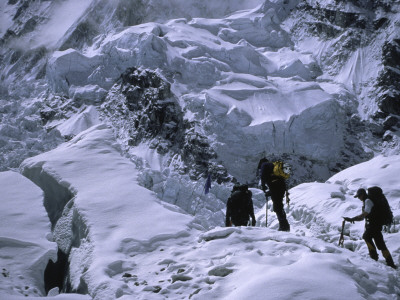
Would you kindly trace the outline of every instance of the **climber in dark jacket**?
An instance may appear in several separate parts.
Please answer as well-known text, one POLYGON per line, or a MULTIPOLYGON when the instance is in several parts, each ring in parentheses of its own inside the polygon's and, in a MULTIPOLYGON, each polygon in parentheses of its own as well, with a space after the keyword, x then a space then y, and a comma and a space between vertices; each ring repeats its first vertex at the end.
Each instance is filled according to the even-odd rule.
POLYGON ((359 215, 352 218, 344 217, 344 221, 345 220, 349 222, 354 223, 354 221, 361 221, 365 219, 365 230, 363 236, 368 248, 369 254, 371 258, 377 261, 378 259, 378 254, 376 248, 382 251, 382 255, 383 255, 386 261, 387 265, 397 270, 397 268, 390 253, 385 244, 382 233, 382 226, 378 222, 374 203, 369 197, 365 189, 359 189, 354 197, 357 198, 363 202, 362 213, 359 215))
POLYGON ((283 200, 286 191, 287 198, 289 194, 288 194, 286 183, 284 178, 278 177, 273 175, 274 165, 265 158, 263 158, 259 164, 259 171, 261 182, 261 186, 263 191, 266 195, 266 199, 270 195, 273 203, 273 209, 277 216, 279 223, 279 231, 290 231, 290 226, 287 220, 286 215, 283 204, 283 200), (268 186, 269 191, 267 193, 266 188, 268 186))
POLYGON ((233 226, 247 226, 250 218, 252 219, 252 226, 255 226, 256 222, 254 213, 254 209, 252 199, 252 192, 249 190, 247 185, 235 185, 229 198, 227 202, 226 217, 225 223, 227 227, 233 226))

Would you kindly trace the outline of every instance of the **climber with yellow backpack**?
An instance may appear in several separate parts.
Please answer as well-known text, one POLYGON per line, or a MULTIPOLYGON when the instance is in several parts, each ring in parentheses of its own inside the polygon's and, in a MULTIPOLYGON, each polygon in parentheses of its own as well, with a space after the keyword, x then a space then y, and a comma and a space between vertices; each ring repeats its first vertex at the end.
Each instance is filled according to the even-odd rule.
POLYGON ((261 187, 266 196, 267 202, 270 195, 273 205, 273 209, 277 216, 279 223, 279 231, 290 231, 290 226, 287 220, 286 214, 284 209, 283 200, 286 192, 286 201, 288 206, 290 202, 289 193, 287 189, 286 181, 290 175, 290 169, 289 165, 284 163, 281 161, 270 162, 267 158, 262 158, 259 163, 258 167, 258 171, 260 176, 261 182, 261 187))

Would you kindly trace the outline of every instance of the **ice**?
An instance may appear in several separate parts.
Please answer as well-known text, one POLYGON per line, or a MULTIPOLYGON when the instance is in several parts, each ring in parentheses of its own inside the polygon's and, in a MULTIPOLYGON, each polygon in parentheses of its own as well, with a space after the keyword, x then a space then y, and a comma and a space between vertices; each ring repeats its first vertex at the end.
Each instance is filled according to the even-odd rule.
POLYGON ((44 271, 47 264, 48 260, 56 260, 57 245, 46 238, 51 231, 50 223, 43 205, 43 192, 35 185, 30 181, 18 173, 10 171, 0 173, 1 190, 0 213, 0 257, 2 272, 2 282, 0 285, 0 295, 27 296, 41 296, 45 295, 43 283, 44 271))
POLYGON ((56 44, 67 31, 79 18, 85 10, 94 0, 71 0, 69 1, 65 1, 58 3, 51 8, 49 14, 50 17, 47 22, 44 26, 40 26, 35 32, 34 41, 32 47, 35 47, 39 45, 55 46, 56 44))
MULTIPOLYGON (((0 106, 0 169, 19 169, 23 175, 10 171, 1 173, 0 259, 1 263, 0 299, 38 299, 46 297, 44 271, 48 261, 57 259, 57 250, 67 256, 69 274, 63 274, 70 287, 50 289, 48 296, 63 299, 253 299, 398 299, 400 290, 398 272, 387 267, 381 254, 378 261, 370 260, 363 238, 364 222, 344 223, 344 248, 338 245, 343 217, 359 215, 363 203, 352 196, 359 187, 381 186, 389 201, 397 223, 400 219, 400 191, 398 177, 400 166, 397 117, 392 114, 392 122, 386 122, 378 110, 379 75, 390 57, 383 57, 384 44, 398 37, 398 6, 392 5, 390 12, 385 10, 382 2, 361 4, 356 2, 279 0, 221 1, 148 0, 144 1, 9 1, 0 2, 1 61, 0 106), (102 103, 114 97, 124 102, 118 83, 123 72, 133 67, 156 75, 169 86, 179 114, 183 115, 179 133, 182 140, 193 133, 216 154, 214 158, 187 162, 182 159, 180 144, 165 143, 164 153, 154 146, 159 136, 129 144, 136 130, 133 121, 117 119, 123 112, 121 107, 115 108, 114 123, 99 113, 102 103), (256 187, 256 165, 263 155, 283 158, 292 164, 293 170, 290 193, 291 203, 285 207, 292 230, 288 233, 277 232, 278 223, 270 201, 266 206, 264 194, 256 187), (216 180, 206 196, 204 186, 208 164, 215 164, 226 176, 251 185, 257 221, 256 227, 223 228, 226 205, 233 183, 216 180), (365 29, 359 23, 343 25, 354 16, 367 24, 365 29), (205 173, 194 173, 198 163, 205 173)), ((395 261, 399 265, 399 228, 397 224, 383 235, 395 261)), ((396 67, 386 65, 397 75, 396 67)))
POLYGON ((82 107, 81 112, 74 115, 69 119, 58 126, 57 127, 62 136, 72 137, 85 130, 91 127, 100 123, 99 118, 99 114, 95 106, 89 106, 87 107, 82 107))
MULTIPOLYGON (((104 292, 108 295, 115 293, 120 284, 112 280, 105 280, 105 273, 119 247, 124 244, 128 237, 132 237, 139 242, 145 240, 156 241, 157 236, 174 234, 183 231, 186 224, 190 223, 191 218, 187 215, 178 214, 162 207, 158 202, 154 194, 137 184, 136 180, 137 172, 133 164, 120 156, 111 131, 104 125, 98 125, 78 135, 68 143, 55 150, 51 153, 28 160, 22 166, 24 174, 43 187, 49 184, 50 180, 54 181, 54 185, 66 187, 75 198, 67 201, 74 201, 69 205, 65 206, 63 215, 53 218, 60 242, 70 255, 71 269, 75 270, 70 279, 80 285, 72 287, 76 289, 85 282, 88 290, 93 296, 101 298, 104 292), (69 225, 71 216, 67 209, 73 209, 73 225, 69 225), (113 169, 117 172, 113 177, 109 175, 113 169), (72 233, 68 233, 67 228, 73 228, 72 233), (102 282, 103 288, 97 285, 102 282), (98 211, 104 211, 99 216, 98 211), (102 171, 97 168, 101 166, 102 171), (88 268, 91 272, 87 273, 88 268)), ((57 208, 50 205, 50 210, 63 210, 61 202, 57 208)))
MULTIPOLYGON (((341 216, 359 214, 361 202, 353 197, 353 188, 347 185, 348 179, 364 168, 369 168, 372 183, 380 185, 386 176, 396 171, 398 159, 391 158, 391 164, 382 156, 331 177, 328 183, 310 183, 301 185, 290 190, 292 200, 288 213, 293 233, 283 233, 275 230, 276 218, 271 212, 269 228, 263 228, 263 208, 257 212, 257 227, 214 228, 208 231, 199 231, 188 216, 171 207, 166 210, 151 192, 137 185, 136 180, 138 173, 130 161, 120 156, 111 132, 105 125, 98 125, 79 134, 69 142, 55 150, 25 161, 23 167, 25 174, 43 185, 38 178, 47 174, 61 186, 67 187, 75 197, 66 204, 62 214, 56 223, 54 234, 60 247, 70 248, 69 256, 72 287, 82 287, 82 281, 87 283, 87 291, 95 299, 111 299, 115 297, 145 299, 174 298, 181 294, 190 295, 193 299, 216 298, 224 299, 249 297, 260 298, 267 292, 274 299, 291 298, 299 296, 335 299, 350 295, 356 299, 363 299, 367 296, 394 298, 398 281, 391 280, 392 272, 383 266, 381 261, 375 262, 367 258, 366 247, 361 240, 362 224, 351 225, 350 237, 346 235, 345 249, 337 246, 341 216), (381 282, 387 282, 387 289, 380 287, 381 282), (37 168, 41 169, 41 173, 32 173, 37 168), (341 287, 340 292, 336 291, 338 283, 341 287)), ((384 235, 397 261, 397 235, 384 235)), ((398 217, 398 200, 388 197, 394 209, 394 216, 398 217)), ((386 186, 385 191, 390 196, 393 188, 386 186)), ((358 185, 369 184, 358 179, 358 185)))

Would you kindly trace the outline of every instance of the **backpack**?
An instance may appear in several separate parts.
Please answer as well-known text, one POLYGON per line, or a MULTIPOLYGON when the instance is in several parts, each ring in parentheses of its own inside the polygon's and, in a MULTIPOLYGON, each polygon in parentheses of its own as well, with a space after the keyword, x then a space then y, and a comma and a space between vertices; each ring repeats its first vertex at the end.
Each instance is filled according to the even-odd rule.
POLYGON ((281 161, 277 161, 273 162, 273 164, 274 168, 273 169, 273 176, 274 176, 285 179, 285 180, 289 178, 290 176, 290 168, 289 164, 285 163, 284 163, 281 161))
POLYGON ((249 217, 249 197, 251 200, 251 192, 247 190, 249 189, 247 185, 241 185, 236 189, 234 190, 230 198, 231 202, 231 214, 232 222, 235 224, 240 224, 240 223, 248 221, 249 217))
POLYGON ((374 207, 375 207, 373 216, 378 225, 384 225, 389 226, 393 221, 393 214, 386 198, 383 193, 382 189, 380 187, 374 186, 375 187, 368 188, 368 198, 374 203, 374 207))

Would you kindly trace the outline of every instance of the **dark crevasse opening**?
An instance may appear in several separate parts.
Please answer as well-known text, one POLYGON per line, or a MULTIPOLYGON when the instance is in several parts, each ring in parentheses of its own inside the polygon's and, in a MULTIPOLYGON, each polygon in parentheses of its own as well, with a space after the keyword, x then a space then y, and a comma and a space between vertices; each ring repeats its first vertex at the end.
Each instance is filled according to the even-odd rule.
POLYGON ((49 260, 44 273, 44 282, 46 294, 52 289, 58 287, 60 292, 68 292, 70 289, 70 285, 68 281, 68 276, 65 275, 68 274, 69 263, 68 262, 68 255, 59 249, 58 248, 57 258, 56 262, 49 260))
POLYGON ((64 210, 68 210, 73 203, 74 194, 70 191, 69 187, 63 185, 55 179, 52 175, 48 173, 40 167, 32 167, 23 169, 23 175, 27 177, 42 189, 44 193, 44 205, 49 217, 53 234, 53 240, 58 244, 57 262, 49 260, 44 272, 44 287, 46 294, 53 288, 58 287, 60 293, 67 293, 72 292, 76 293, 87 294, 87 288, 85 288, 85 284, 81 284, 79 290, 72 291, 69 275, 69 255, 72 246, 79 246, 79 239, 88 232, 86 226, 77 226, 82 229, 79 231, 85 230, 84 234, 81 232, 73 233, 76 231, 77 225, 73 223, 69 224, 71 233, 75 238, 71 240, 71 244, 65 248, 65 241, 58 237, 56 228, 58 222, 62 220, 64 210))
POLYGON ((53 230, 58 220, 61 216, 65 206, 75 195, 70 191, 68 187, 62 185, 54 178, 49 174, 39 167, 25 168, 22 174, 32 181, 42 189, 44 193, 44 205, 49 217, 53 230))

